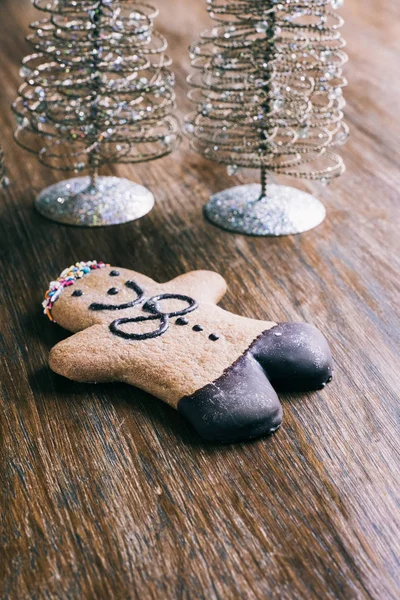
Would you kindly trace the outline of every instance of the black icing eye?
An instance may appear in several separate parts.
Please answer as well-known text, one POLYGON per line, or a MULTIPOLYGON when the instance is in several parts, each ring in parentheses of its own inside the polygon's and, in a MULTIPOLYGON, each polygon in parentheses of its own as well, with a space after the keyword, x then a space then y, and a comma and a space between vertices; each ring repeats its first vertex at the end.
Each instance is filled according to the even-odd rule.
POLYGON ((74 291, 72 294, 73 297, 79 297, 83 295, 83 291, 79 289, 75 290, 74 291))
POLYGON ((110 288, 107 293, 110 295, 117 295, 119 293, 119 289, 114 287, 112 288, 110 288))
POLYGON ((118 277, 120 274, 120 272, 115 270, 113 270, 108 274, 112 277, 118 277))

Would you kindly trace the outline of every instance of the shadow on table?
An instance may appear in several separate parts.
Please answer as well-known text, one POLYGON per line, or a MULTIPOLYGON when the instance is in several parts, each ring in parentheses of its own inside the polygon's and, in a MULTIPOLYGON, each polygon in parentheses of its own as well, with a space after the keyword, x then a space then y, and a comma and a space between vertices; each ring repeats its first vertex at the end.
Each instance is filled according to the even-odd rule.
MULTIPOLYGON (((32 374, 29 380, 31 388, 38 402, 47 404, 55 401, 61 404, 73 402, 76 411, 85 410, 85 406, 90 405, 92 410, 95 402, 98 415, 101 419, 102 406, 106 408, 107 402, 120 414, 122 422, 126 417, 126 410, 131 410, 135 428, 139 426, 144 437, 148 428, 153 427, 161 443, 167 446, 171 441, 171 436, 184 445, 194 449, 201 449, 207 453, 224 453, 226 449, 257 443, 257 439, 241 443, 231 444, 220 444, 205 440, 198 435, 180 413, 158 399, 138 389, 123 383, 110 383, 88 384, 74 382, 52 372, 49 367, 44 366, 32 374)), ((304 400, 304 394, 283 394, 279 397, 284 402, 290 400, 291 403, 304 400)), ((264 437, 263 441, 273 440, 274 436, 264 437)))

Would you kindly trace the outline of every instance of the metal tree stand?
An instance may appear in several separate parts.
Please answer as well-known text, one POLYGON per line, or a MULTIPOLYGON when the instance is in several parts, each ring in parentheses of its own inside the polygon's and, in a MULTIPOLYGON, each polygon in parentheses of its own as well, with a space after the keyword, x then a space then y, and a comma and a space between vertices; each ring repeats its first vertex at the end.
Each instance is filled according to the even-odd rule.
POLYGON ((212 196, 209 202, 204 208, 205 215, 214 224, 226 230, 238 233, 259 236, 278 236, 302 233, 319 225, 325 219, 326 211, 322 203, 310 194, 291 187, 271 184, 265 196, 260 196, 261 188, 260 184, 249 184, 230 188, 212 196))
POLYGON ((46 188, 39 194, 35 202, 35 206, 39 213, 51 220, 69 225, 95 227, 125 223, 140 218, 149 212, 154 207, 154 196, 147 188, 123 178, 109 176, 107 177, 98 177, 94 180, 89 177, 83 177, 67 179, 46 188))
POLYGON ((260 236, 277 236, 301 233, 318 226, 325 219, 326 211, 322 203, 312 195, 292 187, 266 183, 265 173, 263 173, 262 184, 250 184, 232 187, 212 196, 209 202, 204 208, 205 215, 212 223, 226 230, 238 233, 260 236))

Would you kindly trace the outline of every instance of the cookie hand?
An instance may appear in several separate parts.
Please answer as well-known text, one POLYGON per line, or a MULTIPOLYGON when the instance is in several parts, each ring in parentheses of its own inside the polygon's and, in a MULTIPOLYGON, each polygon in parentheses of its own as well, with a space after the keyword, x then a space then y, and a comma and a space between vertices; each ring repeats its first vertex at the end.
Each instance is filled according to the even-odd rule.
POLYGON ((199 302, 211 304, 217 304, 225 294, 227 290, 227 285, 225 279, 216 272, 203 270, 196 270, 179 276, 163 285, 168 292, 175 291, 181 294, 185 294, 194 298, 199 302))
POLYGON ((95 325, 91 327, 73 335, 65 340, 57 344, 50 352, 49 363, 51 369, 58 374, 75 381, 92 383, 112 381, 118 380, 118 370, 117 365, 118 361, 114 354, 107 351, 107 328, 102 325, 95 325))

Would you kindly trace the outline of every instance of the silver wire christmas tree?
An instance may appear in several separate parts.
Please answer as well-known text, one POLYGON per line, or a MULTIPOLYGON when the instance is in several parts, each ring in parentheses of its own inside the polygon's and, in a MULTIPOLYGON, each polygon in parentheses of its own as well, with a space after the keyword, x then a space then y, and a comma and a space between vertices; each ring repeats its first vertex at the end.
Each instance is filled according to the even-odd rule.
POLYGON ((78 173, 87 171, 90 177, 76 177, 54 185, 41 192, 36 201, 37 209, 50 219, 70 224, 95 226, 125 222, 141 217, 153 208, 154 198, 150 191, 125 179, 114 177, 98 177, 98 170, 104 165, 114 163, 139 163, 159 158, 174 150, 179 141, 178 124, 172 113, 174 108, 173 75, 169 68, 171 61, 165 54, 167 46, 165 38, 153 29, 153 22, 158 12, 146 3, 129 0, 34 0, 35 7, 47 14, 46 18, 31 24, 32 34, 27 37, 35 52, 24 59, 21 74, 25 79, 13 107, 18 124, 14 139, 24 148, 36 154, 41 162, 50 168, 78 173))
POLYGON ((234 187, 213 196, 204 210, 208 218, 216 224, 233 231, 258 235, 280 235, 302 232, 317 225, 325 218, 325 208, 316 198, 297 189, 267 182, 269 172, 328 183, 345 171, 344 162, 331 148, 345 143, 349 128, 342 122, 344 102, 342 90, 346 83, 341 71, 348 58, 343 50, 345 44, 340 34, 343 20, 335 11, 344 0, 207 0, 207 8, 216 25, 203 33, 200 42, 193 44, 190 49, 193 67, 197 70, 188 80, 192 88, 188 96, 196 105, 196 111, 186 117, 186 127, 193 149, 211 160, 228 165, 228 172, 232 174, 240 167, 259 168, 261 175, 261 186, 256 184, 234 187))

